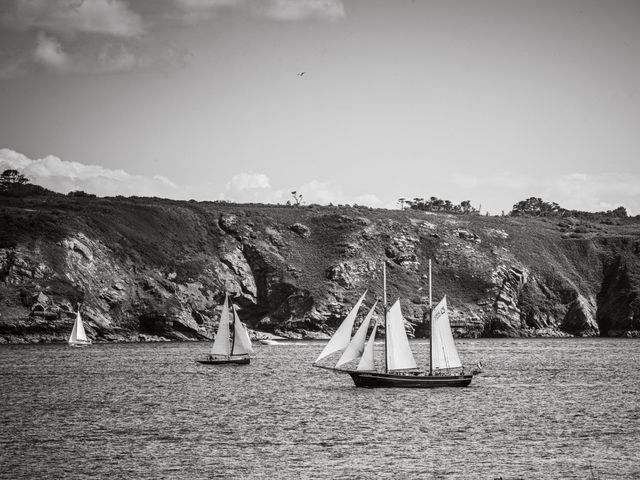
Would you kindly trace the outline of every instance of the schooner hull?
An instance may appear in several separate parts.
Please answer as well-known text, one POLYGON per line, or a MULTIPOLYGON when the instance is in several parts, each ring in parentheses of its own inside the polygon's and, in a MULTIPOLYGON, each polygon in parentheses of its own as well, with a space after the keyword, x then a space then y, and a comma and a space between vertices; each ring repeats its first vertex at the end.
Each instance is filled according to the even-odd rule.
POLYGON ((217 358, 200 360, 196 360, 198 363, 206 365, 223 365, 227 364, 244 365, 250 364, 250 357, 243 357, 241 358, 217 358))
POLYGON ((84 342, 78 341, 70 341, 72 342, 68 342, 69 346, 74 347, 86 347, 91 345, 92 344, 91 341, 84 342))
POLYGON ((349 374, 357 387, 372 388, 429 388, 452 387, 467 387, 471 382, 474 374, 445 376, 436 376, 405 374, 366 372, 349 371, 349 374))

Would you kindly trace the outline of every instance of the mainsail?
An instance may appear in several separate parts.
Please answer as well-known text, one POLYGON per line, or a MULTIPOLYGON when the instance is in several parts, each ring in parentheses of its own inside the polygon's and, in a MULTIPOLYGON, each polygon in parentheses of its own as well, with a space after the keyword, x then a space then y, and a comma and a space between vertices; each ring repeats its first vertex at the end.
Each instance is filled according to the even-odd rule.
POLYGON ((315 363, 319 362, 321 359, 346 348, 350 341, 353 325, 357 315, 357 313, 362 303, 367 292, 365 291, 358 301, 351 310, 340 326, 336 331, 321 353, 316 360, 315 363))
POLYGON ((417 366, 411 350, 405 329, 405 323, 401 312, 399 300, 397 300, 390 309, 387 314, 387 324, 386 328, 387 342, 387 366, 389 371, 398 370, 415 369, 417 366))
POLYGON ((376 322, 373 329, 365 348, 357 368, 358 371, 375 371, 374 352, 374 345, 375 339, 378 323, 376 322))
POLYGON ((432 369, 442 369, 457 368, 462 366, 454 341, 451 330, 448 315, 446 295, 435 308, 432 313, 431 328, 432 344, 431 363, 432 369))
POLYGON ((228 295, 225 295, 225 300, 220 318, 218 330, 211 350, 211 354, 214 355, 229 356, 230 352, 229 332, 230 334, 229 318, 228 295))
POLYGON ((246 329, 240 320, 236 310, 235 305, 232 304, 234 323, 234 338, 232 355, 247 355, 253 353, 252 344, 246 329))
POLYGON ((361 357, 365 348, 366 334, 377 303, 376 301, 353 337, 351 341, 338 361, 335 367, 340 367, 340 366, 355 360, 361 357))

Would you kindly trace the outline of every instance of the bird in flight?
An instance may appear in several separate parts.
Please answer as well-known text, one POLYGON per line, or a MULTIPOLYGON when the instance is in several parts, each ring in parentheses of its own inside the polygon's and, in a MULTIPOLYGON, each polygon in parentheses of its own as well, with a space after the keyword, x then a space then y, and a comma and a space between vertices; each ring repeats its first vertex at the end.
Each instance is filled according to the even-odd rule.
POLYGON ((298 75, 296 76, 300 76, 301 77, 307 73, 304 71, 296 74, 298 75))

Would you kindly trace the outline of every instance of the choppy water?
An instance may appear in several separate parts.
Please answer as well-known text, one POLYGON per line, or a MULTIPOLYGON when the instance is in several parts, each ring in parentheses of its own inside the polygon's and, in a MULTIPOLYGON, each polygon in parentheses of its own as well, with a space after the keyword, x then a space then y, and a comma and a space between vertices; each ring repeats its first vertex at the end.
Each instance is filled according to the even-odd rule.
MULTIPOLYGON (((323 346, 312 342, 257 347, 258 358, 249 366, 204 367, 192 360, 207 349, 207 344, 104 344, 76 350, 62 345, 0 346, 0 478, 262 478, 273 479, 328 478, 577 478, 640 478, 638 447, 640 443, 640 341, 620 339, 528 339, 524 340, 461 340, 457 345, 466 364, 482 359, 486 372, 465 389, 405 390, 357 390, 349 377, 309 367, 323 346)), ((415 356, 424 358, 426 344, 414 341, 415 356)))

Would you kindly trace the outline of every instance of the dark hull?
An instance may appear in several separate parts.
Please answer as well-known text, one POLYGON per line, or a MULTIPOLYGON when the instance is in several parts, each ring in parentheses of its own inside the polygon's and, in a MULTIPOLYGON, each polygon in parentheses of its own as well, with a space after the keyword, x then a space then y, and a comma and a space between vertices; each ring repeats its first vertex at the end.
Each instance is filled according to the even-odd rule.
POLYGON ((250 357, 245 357, 241 358, 235 358, 225 359, 223 358, 219 359, 215 359, 196 360, 198 363, 206 365, 221 365, 228 364, 245 365, 250 364, 250 357))
POLYGON ((467 387, 471 382, 474 374, 445 376, 435 376, 388 373, 366 372, 348 371, 357 387, 372 388, 428 388, 451 387, 467 387))

